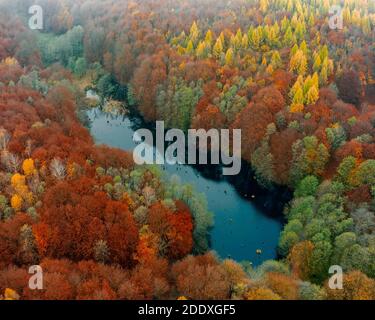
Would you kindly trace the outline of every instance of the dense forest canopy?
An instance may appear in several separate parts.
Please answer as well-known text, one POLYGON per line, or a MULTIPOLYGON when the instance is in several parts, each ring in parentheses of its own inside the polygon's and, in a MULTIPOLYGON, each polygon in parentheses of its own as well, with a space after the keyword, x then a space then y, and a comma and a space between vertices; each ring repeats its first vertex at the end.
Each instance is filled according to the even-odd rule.
POLYGON ((375 1, 369 0, 159 0, 34 0, 0 0, 0 292, 6 298, 37 299, 255 299, 375 299, 375 1), (88 102, 83 91, 90 87, 109 99, 120 100, 150 122, 163 119, 169 128, 213 128, 242 129, 243 159, 251 164, 259 184, 270 189, 282 184, 294 191, 293 200, 285 207, 286 224, 280 236, 278 261, 267 261, 255 269, 250 264, 220 259, 210 249, 206 238, 213 221, 204 199, 188 186, 162 181, 160 169, 152 166, 134 166, 131 155, 119 150, 96 145, 82 122, 88 102), (28 266, 42 265, 46 290, 34 291, 28 288, 28 266), (345 272, 343 290, 333 290, 328 286, 329 267, 340 264, 345 272), (43 8, 44 26, 43 30, 30 30, 28 8, 35 3, 43 8), (334 4, 342 7, 343 29, 329 28, 330 9, 334 4))

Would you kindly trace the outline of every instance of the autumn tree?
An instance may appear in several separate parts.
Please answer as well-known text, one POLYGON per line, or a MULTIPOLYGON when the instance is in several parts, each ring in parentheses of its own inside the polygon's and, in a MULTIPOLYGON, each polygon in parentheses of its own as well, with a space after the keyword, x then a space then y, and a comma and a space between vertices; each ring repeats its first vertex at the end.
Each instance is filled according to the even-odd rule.
POLYGON ((341 300, 374 300, 374 280, 368 277, 362 273, 358 271, 354 271, 344 275, 343 284, 343 290, 331 290, 327 284, 326 289, 328 295, 328 299, 341 300))
POLYGON ((225 271, 220 265, 216 259, 211 253, 207 253, 206 255, 194 257, 190 256, 181 261, 176 263, 172 268, 172 275, 175 280, 177 289, 180 294, 192 299, 225 299, 229 298, 230 292, 230 282, 229 282, 225 271))
POLYGON ((339 96, 344 102, 352 104, 358 107, 361 100, 362 94, 362 86, 359 77, 359 75, 353 70, 344 72, 336 81, 339 91, 339 96))

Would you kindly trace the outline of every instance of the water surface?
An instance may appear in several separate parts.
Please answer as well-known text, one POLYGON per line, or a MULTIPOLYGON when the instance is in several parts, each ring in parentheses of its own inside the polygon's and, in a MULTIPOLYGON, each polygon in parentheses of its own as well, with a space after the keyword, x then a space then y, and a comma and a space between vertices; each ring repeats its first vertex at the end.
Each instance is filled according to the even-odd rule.
MULTIPOLYGON (((255 180, 246 181, 242 172, 239 176, 245 183, 247 189, 253 190, 254 194, 249 194, 245 197, 239 192, 234 183, 223 177, 218 177, 217 172, 211 172, 216 169, 207 168, 203 171, 189 165, 165 165, 164 170, 167 175, 177 175, 183 184, 189 183, 198 191, 204 193, 207 199, 209 209, 214 215, 214 226, 211 231, 210 236, 211 247, 223 258, 231 258, 237 261, 248 260, 256 266, 266 260, 276 258, 277 254, 276 250, 280 233, 282 228, 282 221, 278 212, 272 217, 266 207, 266 201, 273 203, 273 199, 262 198, 261 203, 255 194, 264 192, 256 184, 255 180), (262 254, 256 254, 258 249, 262 250, 262 254)), ((104 112, 100 108, 90 109, 87 114, 90 120, 90 131, 97 144, 104 144, 132 152, 136 145, 133 139, 134 131, 142 127, 142 121, 137 117, 117 116, 104 112)))

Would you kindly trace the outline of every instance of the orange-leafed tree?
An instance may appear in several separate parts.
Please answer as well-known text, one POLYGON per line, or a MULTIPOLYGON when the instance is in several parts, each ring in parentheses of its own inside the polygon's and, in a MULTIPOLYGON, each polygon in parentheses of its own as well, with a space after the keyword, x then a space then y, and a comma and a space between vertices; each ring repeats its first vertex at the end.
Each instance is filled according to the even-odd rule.
POLYGON ((198 300, 205 299, 228 299, 230 296, 230 283, 225 270, 219 263, 215 256, 211 253, 208 253, 202 256, 189 256, 175 264, 172 268, 172 276, 175 282, 178 293, 189 298, 198 300))
POLYGON ((298 284, 297 280, 291 277, 284 274, 271 272, 266 275, 266 282, 269 288, 274 292, 284 299, 289 300, 297 300, 299 296, 298 289, 298 284))
POLYGON ((310 241, 302 241, 294 246, 291 250, 288 258, 290 262, 294 275, 299 278, 303 280, 308 280, 310 273, 310 266, 312 255, 314 248, 314 244, 310 241))
POLYGON ((375 281, 359 271, 353 271, 343 275, 343 290, 338 290, 330 289, 327 281, 326 288, 328 299, 337 300, 375 300, 375 281))

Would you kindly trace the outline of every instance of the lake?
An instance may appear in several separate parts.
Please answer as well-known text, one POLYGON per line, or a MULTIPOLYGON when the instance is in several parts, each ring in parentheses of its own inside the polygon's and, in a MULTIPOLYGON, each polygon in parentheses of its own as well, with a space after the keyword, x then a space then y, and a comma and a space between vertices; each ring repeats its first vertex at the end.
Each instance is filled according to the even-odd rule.
MULTIPOLYGON (((210 233, 210 242, 212 250, 216 251, 221 258, 231 258, 237 261, 249 261, 256 266, 267 260, 277 258, 277 248, 279 236, 283 226, 282 208, 289 197, 288 191, 277 189, 271 191, 261 188, 257 183, 249 166, 244 163, 240 174, 235 177, 226 177, 221 175, 219 166, 213 166, 165 165, 163 169, 167 175, 178 175, 182 184, 191 184, 199 192, 204 193, 207 199, 209 209, 214 215, 214 226, 210 233), (263 253, 257 254, 258 248, 263 253)), ((104 112, 99 107, 88 110, 87 115, 89 119, 91 133, 97 144, 103 144, 132 152, 136 145, 133 139, 134 130, 147 127, 139 117, 118 115, 104 112)))

